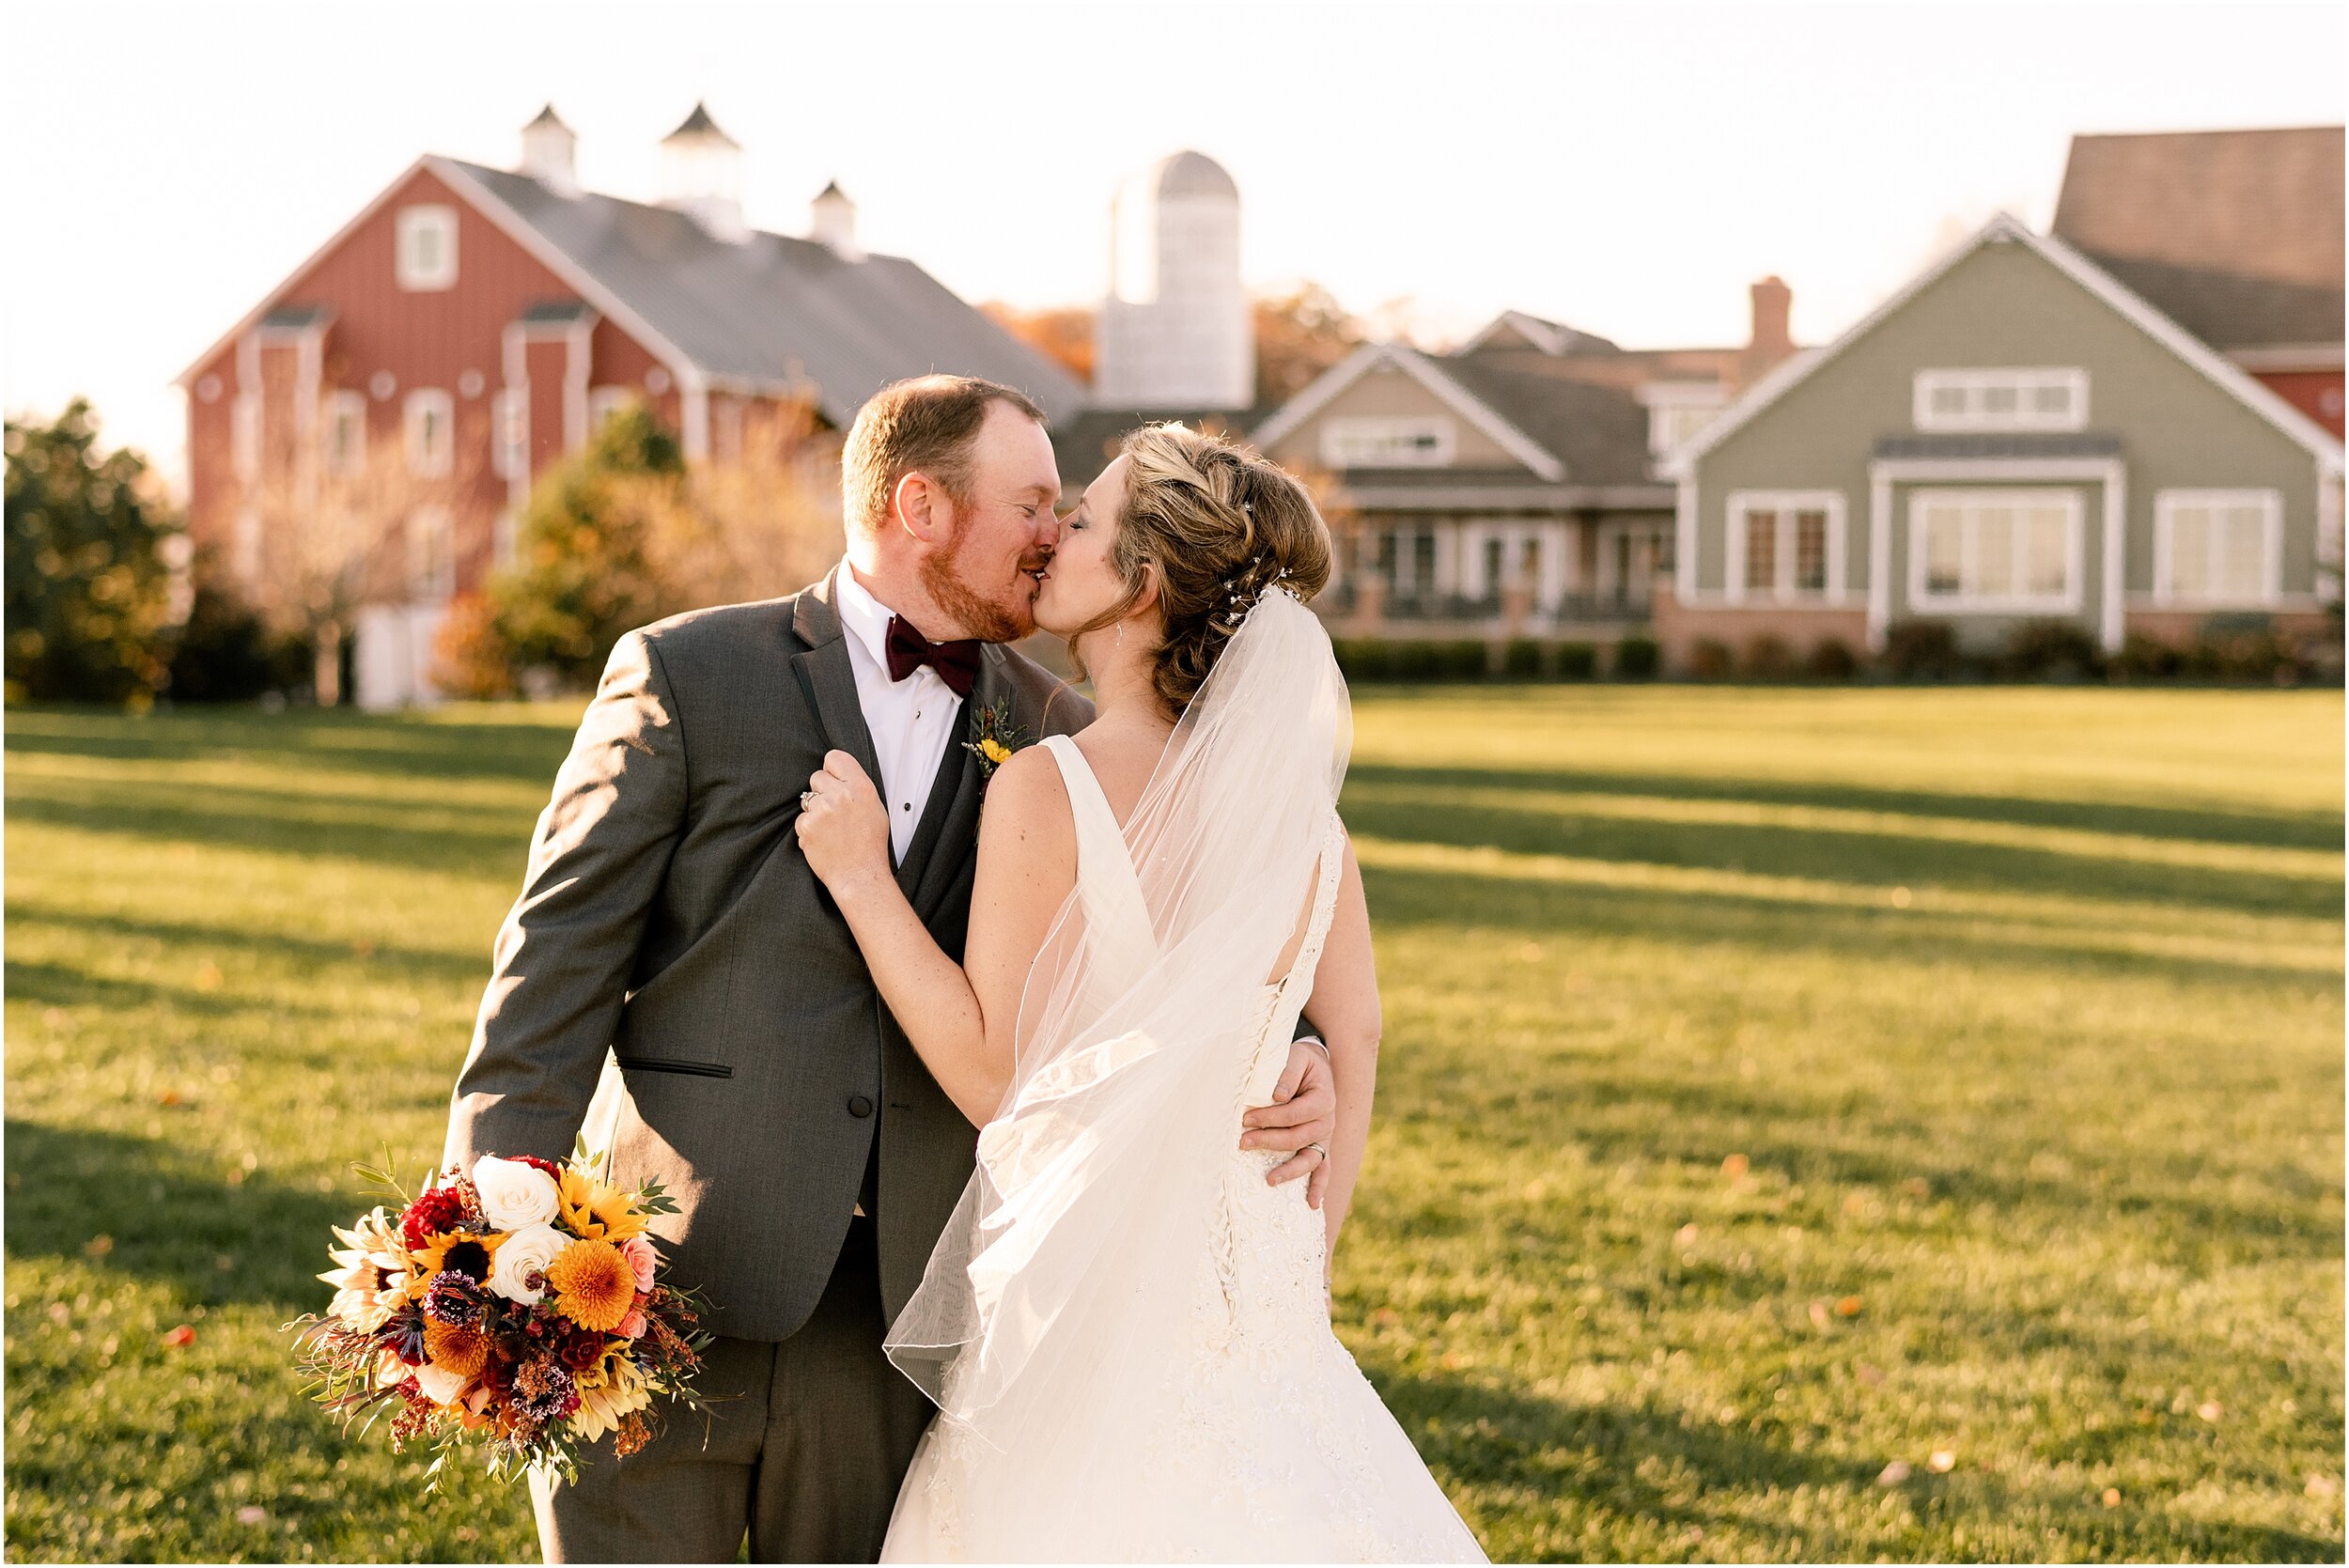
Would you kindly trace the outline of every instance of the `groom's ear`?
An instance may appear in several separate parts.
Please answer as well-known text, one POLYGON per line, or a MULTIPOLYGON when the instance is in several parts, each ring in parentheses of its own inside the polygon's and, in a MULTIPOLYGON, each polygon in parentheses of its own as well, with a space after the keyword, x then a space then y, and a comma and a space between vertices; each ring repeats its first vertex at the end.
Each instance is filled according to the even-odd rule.
POLYGON ((941 487, 926 474, 917 470, 902 475, 893 491, 891 512, 894 522, 911 536, 929 546, 945 543, 953 522, 953 505, 941 487))

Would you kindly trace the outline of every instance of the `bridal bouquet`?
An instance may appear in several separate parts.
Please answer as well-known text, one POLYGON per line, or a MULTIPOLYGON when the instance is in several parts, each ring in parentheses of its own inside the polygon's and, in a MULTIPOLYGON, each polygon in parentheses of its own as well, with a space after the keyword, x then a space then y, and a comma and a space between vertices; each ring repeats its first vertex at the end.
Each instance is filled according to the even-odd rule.
POLYGON ((301 1359, 319 1403, 350 1422, 391 1413, 393 1447, 426 1437, 439 1450, 431 1474, 470 1443, 486 1450, 490 1474, 505 1479, 541 1464, 574 1478, 580 1446, 611 1432, 623 1458, 649 1442, 656 1394, 705 1408, 692 1383, 709 1336, 696 1327, 704 1306, 697 1295, 661 1281, 659 1255, 645 1230, 649 1217, 677 1211, 657 1182, 625 1192, 599 1178, 600 1157, 567 1161, 488 1157, 439 1174, 411 1202, 383 1172, 363 1171, 402 1198, 397 1211, 380 1204, 348 1230, 334 1227, 334 1269, 318 1276, 336 1289, 326 1316, 299 1319, 301 1359))

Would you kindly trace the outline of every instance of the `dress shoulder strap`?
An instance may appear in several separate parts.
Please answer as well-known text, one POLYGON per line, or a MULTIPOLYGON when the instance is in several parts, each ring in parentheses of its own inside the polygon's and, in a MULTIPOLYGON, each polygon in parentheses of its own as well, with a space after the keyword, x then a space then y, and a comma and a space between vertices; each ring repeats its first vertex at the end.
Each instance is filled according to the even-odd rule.
POLYGON ((1070 803, 1077 836, 1078 885, 1089 917, 1096 924, 1112 924, 1133 939, 1155 946, 1150 922, 1126 838, 1091 767, 1071 737, 1056 734, 1043 738, 1060 769, 1070 803))

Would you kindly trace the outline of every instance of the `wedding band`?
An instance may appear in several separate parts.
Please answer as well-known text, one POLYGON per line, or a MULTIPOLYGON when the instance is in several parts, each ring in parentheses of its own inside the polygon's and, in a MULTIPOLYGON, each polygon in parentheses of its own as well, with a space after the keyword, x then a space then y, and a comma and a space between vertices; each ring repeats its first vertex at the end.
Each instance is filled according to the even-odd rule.
POLYGON ((801 808, 805 810, 816 797, 813 790, 802 791, 799 798, 801 808))
POLYGON ((1318 1141, 1307 1143, 1306 1147, 1317 1152, 1326 1162, 1329 1157, 1328 1151, 1325 1145, 1318 1141))

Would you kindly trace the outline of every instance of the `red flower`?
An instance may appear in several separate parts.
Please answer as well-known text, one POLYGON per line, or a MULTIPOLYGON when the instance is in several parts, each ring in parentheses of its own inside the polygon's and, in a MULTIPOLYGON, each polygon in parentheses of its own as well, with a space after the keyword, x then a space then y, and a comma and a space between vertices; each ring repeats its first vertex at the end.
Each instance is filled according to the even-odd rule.
POLYGON ((560 1358, 567 1367, 575 1372, 583 1372, 593 1368, 601 1359, 606 1337, 598 1333, 577 1333, 568 1337, 561 1346, 560 1358))
POLYGON ((536 1169, 559 1181, 561 1172, 557 1165, 544 1158, 525 1155, 517 1157, 520 1161, 536 1169))
POLYGON ((428 1189, 410 1204, 400 1219, 401 1235, 412 1250, 422 1250, 433 1234, 451 1230, 465 1212, 462 1197, 453 1186, 428 1189))

